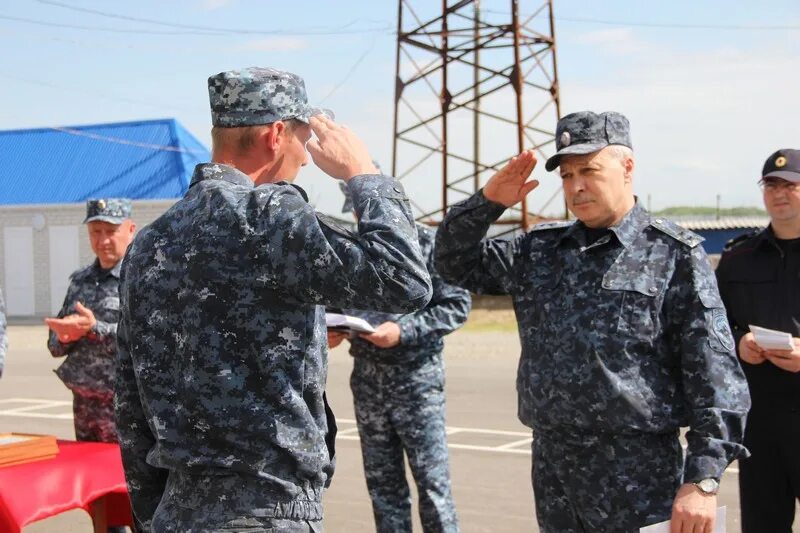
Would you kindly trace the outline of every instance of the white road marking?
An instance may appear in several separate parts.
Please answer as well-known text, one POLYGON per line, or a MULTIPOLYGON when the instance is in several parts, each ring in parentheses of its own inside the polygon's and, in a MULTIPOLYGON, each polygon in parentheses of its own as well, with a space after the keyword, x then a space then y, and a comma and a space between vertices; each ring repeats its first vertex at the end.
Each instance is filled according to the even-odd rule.
MULTIPOLYGON (((457 443, 448 443, 448 448, 455 449, 506 454, 531 455, 530 444, 532 442, 531 431, 526 432, 447 426, 446 431, 447 435, 469 436, 470 434, 487 436, 508 437, 523 437, 495 446, 488 446, 457 443), (528 447, 524 449, 520 449, 524 445, 528 447)), ((67 420, 73 418, 70 401, 47 400, 24 398, 11 398, 0 400, 0 407, 4 404, 23 404, 22 406, 4 410, 0 408, 0 416, 53 419, 67 420), (55 407, 69 407, 69 413, 37 413, 36 410, 52 408, 55 407)), ((354 426, 337 431, 337 439, 359 441, 355 419, 337 418, 336 423, 354 426)), ((728 468, 727 472, 739 474, 738 468, 728 468)))

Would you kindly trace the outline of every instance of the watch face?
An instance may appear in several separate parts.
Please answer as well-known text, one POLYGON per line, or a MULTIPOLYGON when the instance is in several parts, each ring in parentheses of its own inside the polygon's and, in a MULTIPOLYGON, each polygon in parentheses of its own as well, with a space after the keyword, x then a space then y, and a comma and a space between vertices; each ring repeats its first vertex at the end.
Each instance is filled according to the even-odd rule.
POLYGON ((719 486, 718 481, 708 478, 710 479, 704 479, 699 482, 695 483, 701 491, 707 494, 716 494, 718 490, 719 486))

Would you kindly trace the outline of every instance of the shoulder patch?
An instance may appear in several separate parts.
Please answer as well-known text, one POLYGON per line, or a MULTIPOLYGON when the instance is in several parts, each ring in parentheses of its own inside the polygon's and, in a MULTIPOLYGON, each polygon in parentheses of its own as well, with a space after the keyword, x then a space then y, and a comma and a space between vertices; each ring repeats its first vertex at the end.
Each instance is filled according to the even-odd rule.
POLYGON ((529 232, 550 230, 559 229, 564 229, 571 226, 576 222, 568 220, 562 221, 544 222, 536 224, 530 228, 529 232))
POLYGON ((673 238, 687 245, 692 249, 705 240, 704 238, 697 234, 678 225, 670 220, 658 217, 660 218, 651 218, 650 225, 673 238))
POLYGON ((723 253, 734 249, 741 245, 748 240, 760 233, 763 230, 757 229, 752 230, 744 232, 744 233, 726 242, 723 248, 723 253))

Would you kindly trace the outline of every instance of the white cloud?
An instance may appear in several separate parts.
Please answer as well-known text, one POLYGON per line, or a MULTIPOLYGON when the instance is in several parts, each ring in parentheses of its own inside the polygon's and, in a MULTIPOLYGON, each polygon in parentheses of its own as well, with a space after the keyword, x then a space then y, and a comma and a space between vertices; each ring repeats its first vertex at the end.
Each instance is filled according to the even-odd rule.
POLYGON ((298 37, 269 37, 263 39, 253 40, 234 47, 234 51, 253 51, 264 52, 287 51, 293 51, 306 49, 309 45, 308 40, 298 37))

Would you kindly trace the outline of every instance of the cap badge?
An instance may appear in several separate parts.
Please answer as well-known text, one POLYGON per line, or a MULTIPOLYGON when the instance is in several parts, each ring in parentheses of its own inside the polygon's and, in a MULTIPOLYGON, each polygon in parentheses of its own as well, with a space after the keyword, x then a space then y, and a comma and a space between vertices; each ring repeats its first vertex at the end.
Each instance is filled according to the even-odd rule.
POLYGON ((777 168, 781 168, 785 166, 787 163, 787 158, 783 156, 779 156, 775 161, 774 163, 777 168))
POLYGON ((570 145, 571 141, 571 137, 569 132, 567 131, 563 131, 560 137, 560 144, 565 147, 570 145))
POLYGON ((106 205, 106 202, 103 200, 98 200, 97 203, 97 207, 102 210, 105 209, 106 205))

